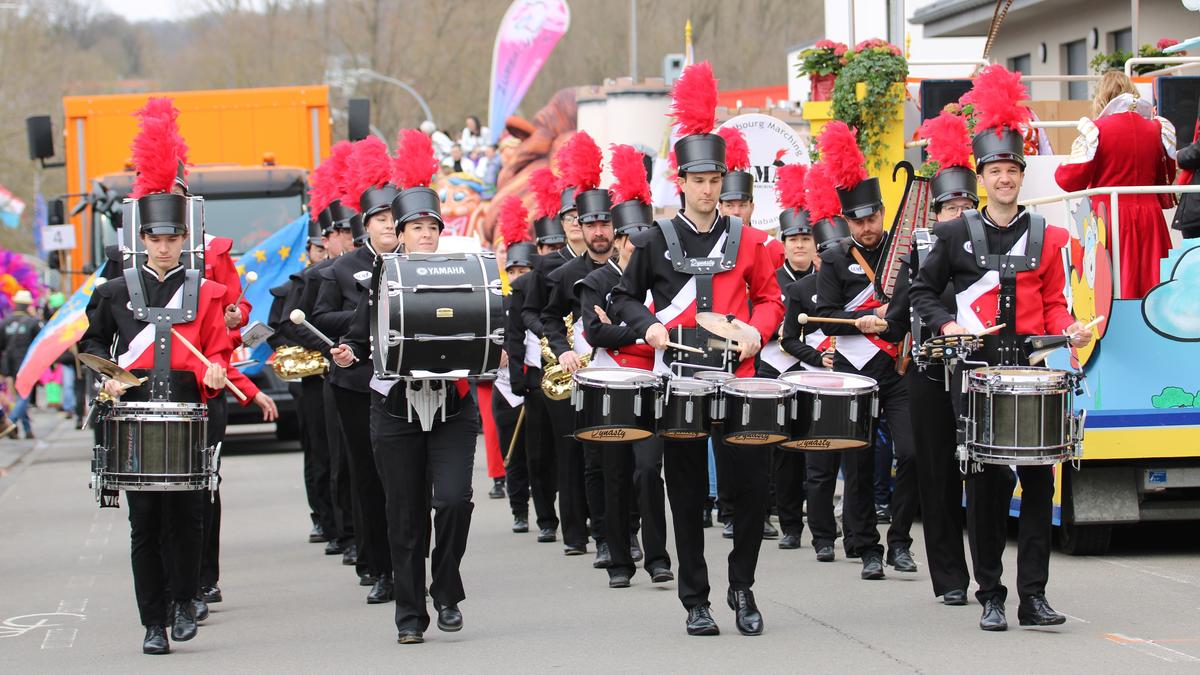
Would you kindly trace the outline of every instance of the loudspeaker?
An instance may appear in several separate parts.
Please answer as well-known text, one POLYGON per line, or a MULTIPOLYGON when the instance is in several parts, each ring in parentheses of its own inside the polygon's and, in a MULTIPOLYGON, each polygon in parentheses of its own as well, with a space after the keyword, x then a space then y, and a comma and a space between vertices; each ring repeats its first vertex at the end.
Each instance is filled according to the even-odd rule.
POLYGON ((26 117, 27 140, 30 160, 39 160, 52 158, 55 154, 54 150, 52 122, 48 115, 26 117))
POLYGON ((1200 76, 1173 76, 1158 78, 1156 96, 1159 115, 1167 119, 1175 126, 1177 150, 1192 144, 1198 115, 1200 115, 1200 76))
POLYGON ((348 102, 348 136, 351 143, 360 140, 370 135, 370 103, 368 98, 351 98, 348 102))
POLYGON ((61 225, 65 224, 65 204, 63 199, 59 198, 47 201, 47 225, 61 225))
POLYGON ((973 85, 973 81, 969 79, 944 79, 940 80, 925 80, 921 82, 919 90, 919 99, 921 111, 921 121, 938 116, 943 108, 948 104, 957 102, 961 96, 971 89, 973 85))

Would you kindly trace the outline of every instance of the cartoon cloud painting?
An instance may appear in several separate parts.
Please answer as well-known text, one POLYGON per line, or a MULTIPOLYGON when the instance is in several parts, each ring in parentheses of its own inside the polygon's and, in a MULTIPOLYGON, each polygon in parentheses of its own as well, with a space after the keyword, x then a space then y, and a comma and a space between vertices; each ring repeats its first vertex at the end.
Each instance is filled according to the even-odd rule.
POLYGON ((1159 335, 1172 340, 1188 342, 1200 341, 1200 246, 1188 250, 1182 254, 1173 269, 1169 279, 1153 288, 1145 297, 1142 303, 1142 314, 1147 325, 1159 335))

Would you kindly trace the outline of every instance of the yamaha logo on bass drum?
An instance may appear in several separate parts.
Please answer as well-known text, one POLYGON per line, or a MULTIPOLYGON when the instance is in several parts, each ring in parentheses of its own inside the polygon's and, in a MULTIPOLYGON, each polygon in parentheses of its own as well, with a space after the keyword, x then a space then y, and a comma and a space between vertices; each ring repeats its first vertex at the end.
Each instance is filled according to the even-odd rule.
POLYGON ((466 271, 465 267, 460 266, 444 265, 442 266, 416 267, 415 271, 419 276, 434 275, 465 275, 466 271))

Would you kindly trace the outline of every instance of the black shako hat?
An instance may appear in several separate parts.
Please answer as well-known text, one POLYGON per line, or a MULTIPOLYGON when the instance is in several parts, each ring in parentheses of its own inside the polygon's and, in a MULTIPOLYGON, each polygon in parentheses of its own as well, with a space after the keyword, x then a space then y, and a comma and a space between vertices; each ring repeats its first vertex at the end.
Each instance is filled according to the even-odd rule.
POLYGON ((310 245, 323 246, 322 236, 323 230, 319 219, 313 219, 311 215, 307 225, 308 235, 308 239, 307 240, 310 245))
POLYGON ((612 209, 612 219, 614 227, 614 235, 631 235, 651 226, 654 222, 652 207, 639 199, 630 199, 615 205, 612 209))
POLYGON ((727 173, 727 167, 725 161, 725 140, 719 134, 708 133, 688 135, 681 138, 675 143, 674 148, 679 176, 687 173, 714 172, 727 173))
POLYGON ((983 130, 975 135, 972 142, 972 148, 976 161, 976 171, 980 172, 987 163, 997 161, 1012 161, 1018 163, 1023 171, 1026 166, 1024 155, 1024 139, 1018 131, 1008 128, 1003 128, 997 135, 997 129, 993 128, 983 130))
POLYGON ((515 266, 521 266, 532 267, 537 253, 535 245, 527 241, 523 241, 511 245, 507 248, 505 269, 507 270, 515 266))
POLYGON ((399 191, 392 184, 386 184, 382 186, 367 188, 359 197, 359 211, 362 215, 364 223, 379 212, 390 208, 399 191))
POLYGON ((136 205, 138 211, 139 225, 139 233, 146 235, 179 235, 187 233, 187 197, 171 193, 156 193, 146 195, 138 199, 136 205))
POLYGON ((977 182, 977 174, 969 168, 960 166, 953 166, 942 169, 931 181, 931 190, 935 204, 940 205, 952 199, 964 197, 969 199, 977 206, 979 202, 977 182))
POLYGON ((352 218, 356 215, 353 210, 345 206, 338 200, 333 200, 327 208, 331 221, 331 229, 337 230, 352 229, 352 218))
POLYGON ((605 189, 592 189, 578 194, 575 198, 575 204, 581 224, 602 220, 610 221, 612 217, 611 213, 612 207, 610 193, 605 189))
POLYGON ((333 231, 333 219, 329 208, 325 207, 317 216, 322 235, 328 236, 333 231))
POLYGON ((558 218, 549 216, 539 218, 534 221, 535 238, 537 245, 548 245, 565 243, 565 232, 558 218))
POLYGON ((424 217, 433 217, 437 222, 440 230, 444 230, 445 226, 440 210, 441 201, 438 193, 431 188, 423 186, 416 186, 398 193, 391 203, 391 210, 396 222, 397 231, 402 231, 408 222, 424 217))
POLYGON ((560 197, 560 208, 557 215, 560 217, 568 211, 577 209, 576 202, 576 189, 573 187, 568 187, 561 192, 560 197))
POLYGON ((809 215, 804 209, 787 208, 781 211, 779 217, 779 238, 781 241, 790 236, 813 233, 813 228, 810 222, 809 215))
POLYGON ((863 180, 852 188, 846 189, 839 187, 836 191, 842 206, 842 213, 847 218, 854 219, 865 218, 881 210, 883 203, 878 178, 870 177, 863 180))
POLYGON ((813 232, 818 251, 823 251, 829 246, 851 235, 850 229, 845 219, 840 216, 823 219, 813 224, 813 232))
POLYGON ((719 201, 746 200, 753 200, 754 179, 753 175, 745 171, 730 171, 724 176, 719 201))

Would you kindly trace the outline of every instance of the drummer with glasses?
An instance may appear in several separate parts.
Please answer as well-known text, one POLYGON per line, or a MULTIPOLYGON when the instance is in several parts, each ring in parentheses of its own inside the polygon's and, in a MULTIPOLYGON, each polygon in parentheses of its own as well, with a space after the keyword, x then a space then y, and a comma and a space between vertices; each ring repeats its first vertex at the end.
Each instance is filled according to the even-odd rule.
MULTIPOLYGON (((1022 89, 1015 74, 993 65, 982 72, 971 94, 977 98, 976 112, 999 123, 976 133, 973 142, 976 170, 989 200, 982 210, 966 210, 961 217, 939 226, 938 237, 910 290, 912 305, 932 331, 942 335, 977 333, 1003 323, 1005 328, 984 338, 983 348, 971 357, 992 365, 1029 365, 1023 342, 1028 335, 1065 334, 1076 348, 1090 343, 1091 335, 1070 314, 1063 291, 1065 283, 1061 254, 1070 237, 1064 228, 1048 226, 1044 219, 1017 205, 1025 167, 1020 125, 1028 120, 1027 110, 1001 92, 1022 89), (940 299, 947 288, 954 290, 958 308, 952 315, 940 299)), ((1007 519, 1017 477, 1022 487, 1018 542, 1017 590, 1020 597, 1018 613, 1020 625, 1058 625, 1067 620, 1046 601, 1045 589, 1048 582, 1054 476, 1052 465, 1018 466, 1015 471, 1001 464, 973 465, 967 479, 968 525, 975 577, 979 587, 976 596, 984 608, 979 624, 984 631, 1004 631, 1008 625, 1005 612, 1007 589, 1002 582, 1002 557, 1007 537, 1007 519)))

